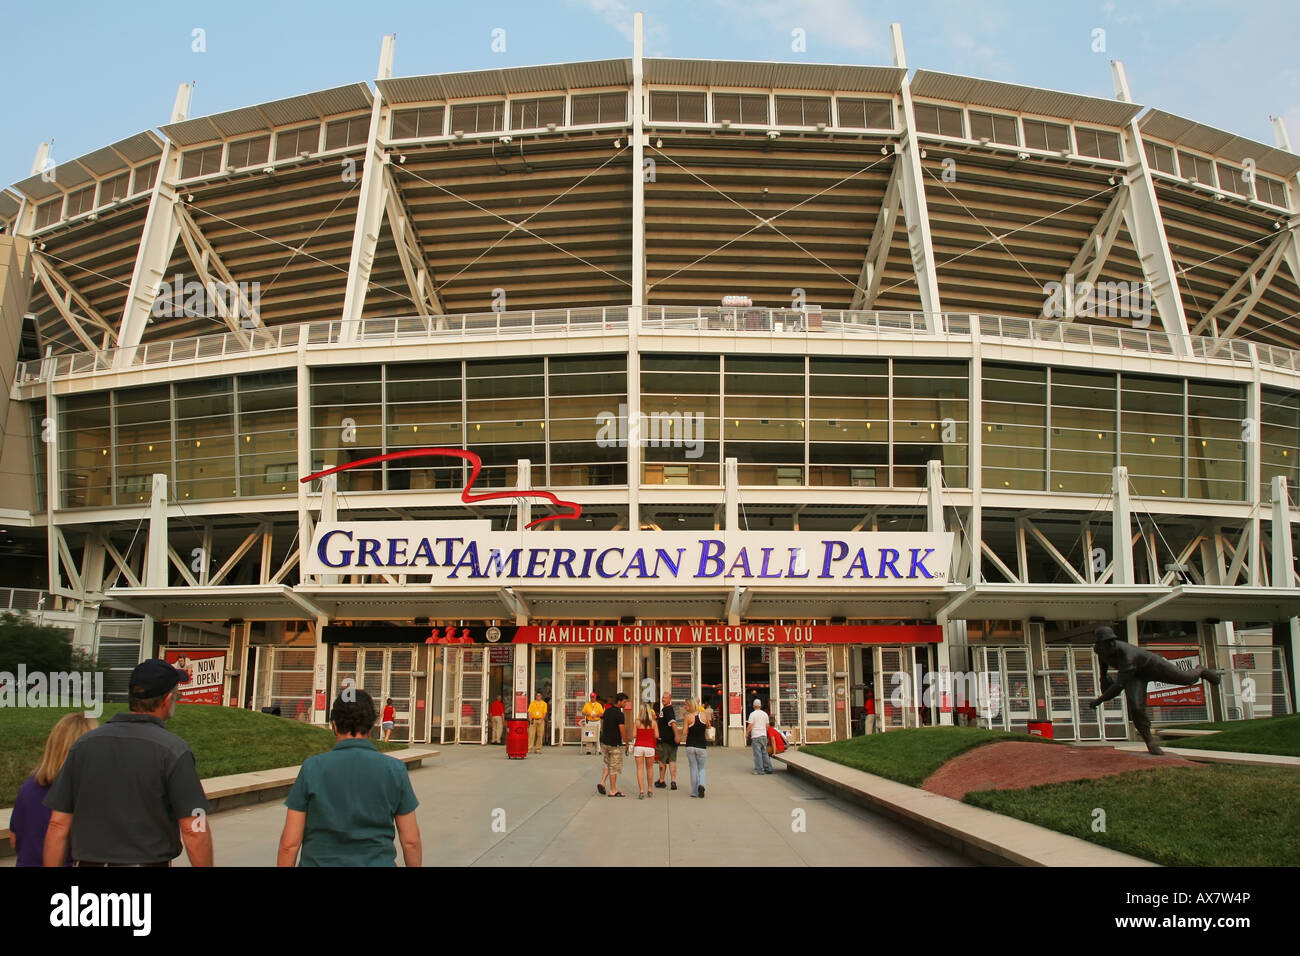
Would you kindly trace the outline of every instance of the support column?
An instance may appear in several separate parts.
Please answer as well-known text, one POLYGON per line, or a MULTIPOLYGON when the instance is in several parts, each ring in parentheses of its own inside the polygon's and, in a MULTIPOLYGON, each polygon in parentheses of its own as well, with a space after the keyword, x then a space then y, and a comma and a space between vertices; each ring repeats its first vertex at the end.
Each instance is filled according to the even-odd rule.
POLYGON ((643 53, 643 14, 638 12, 634 14, 632 108, 632 230, 631 295, 628 316, 627 382, 627 446, 628 528, 634 532, 640 529, 639 491, 642 483, 642 460, 640 426, 641 418, 639 335, 647 303, 645 232, 645 148, 648 140, 644 130, 643 53))
POLYGON ((329 647, 323 642, 323 629, 328 623, 328 618, 323 615, 318 615, 315 622, 315 636, 316 640, 313 672, 314 676, 313 683, 314 697, 312 711, 312 723, 321 726, 328 725, 327 715, 328 708, 332 702, 330 698, 329 673, 329 647))
MULTIPOLYGON (((950 640, 957 625, 944 621, 941 625, 941 639, 935 650, 935 664, 938 675, 938 717, 940 725, 953 726, 952 651, 950 640)), ((942 461, 930 459, 927 463, 927 532, 942 533, 946 531, 941 494, 943 482, 942 461)), ((964 640, 964 622, 960 622, 961 635, 964 640)))
POLYGON ((724 721, 727 746, 743 748, 749 744, 744 738, 745 717, 747 706, 744 681, 743 647, 738 644, 728 644, 726 649, 727 683, 728 692, 727 701, 723 704, 727 709, 724 721))
POLYGON ((1262 479, 1261 458, 1262 436, 1262 376, 1256 345, 1252 341, 1248 346, 1252 373, 1247 392, 1249 420, 1255 424, 1253 440, 1246 442, 1246 477, 1247 483, 1245 500, 1251 504, 1251 511, 1248 523, 1247 583, 1253 587, 1261 586, 1262 544, 1261 534, 1262 500, 1262 479))
POLYGON ((724 532, 734 532, 740 530, 738 524, 738 501, 739 497, 738 480, 738 459, 729 457, 724 460, 723 476, 724 480, 724 532))
POLYGON ((167 494, 167 475, 155 473, 152 477, 152 494, 149 513, 149 535, 147 545, 145 566, 142 583, 145 588, 164 588, 168 586, 168 521, 166 512, 167 494))
MULTIPOLYGON (((1284 476, 1274 476, 1271 483, 1273 517, 1271 530, 1272 548, 1271 581, 1274 588, 1294 588, 1296 581, 1293 549, 1288 482, 1284 476)), ((1300 712, 1299 700, 1300 684, 1295 671, 1300 663, 1300 618, 1292 617, 1287 623, 1285 636, 1280 634, 1281 628, 1274 628, 1274 644, 1282 646, 1285 651, 1284 656, 1289 671, 1293 708, 1300 712)))
MULTIPOLYGON (((532 520, 532 499, 522 495, 517 500, 517 529, 523 531, 532 520)), ((530 461, 526 459, 517 459, 517 468, 516 489, 520 491, 527 491, 531 489, 531 478, 530 461)))
MULTIPOLYGON (((384 110, 383 91, 376 87, 365 155, 342 312, 339 342, 352 342, 357 340, 372 268, 387 201, 388 179, 384 169, 389 157, 378 145, 384 110)), ((383 37, 377 79, 391 78, 395 35, 383 37)))
MULTIPOLYGON (((1128 186, 1124 217, 1164 330, 1169 337, 1174 354, 1185 357, 1191 354, 1191 344, 1182 298, 1154 184, 1137 120, 1135 115, 1122 131, 1129 166, 1125 174, 1125 182, 1128 186)), ((1125 103, 1133 103, 1122 63, 1112 60, 1112 70, 1116 98, 1125 103)))
MULTIPOLYGON (((897 147, 901 190, 908 241, 927 331, 934 333, 941 329, 941 307, 924 184, 924 173, 922 168, 909 78, 905 72, 901 84, 902 110, 902 136, 897 147)), ((907 66, 900 25, 894 22, 891 26, 894 65, 905 70, 907 66)))
MULTIPOLYGON (((170 141, 165 141, 159 161, 159 167, 139 244, 137 256, 122 315, 114 366, 119 369, 130 368, 135 348, 142 340, 146 326, 150 319, 159 284, 163 279, 180 235, 180 223, 174 212, 178 201, 176 186, 180 172, 181 150, 170 141)), ((175 100, 171 122, 179 122, 187 119, 192 86, 181 83, 175 100)))
MULTIPOLYGON (((1134 583, 1131 522, 1131 509, 1127 466, 1115 466, 1112 471, 1112 563, 1113 567, 1112 582, 1117 585, 1130 585, 1134 583)), ((1126 620, 1126 639, 1133 644, 1138 644, 1138 623, 1136 615, 1129 615, 1126 620)))

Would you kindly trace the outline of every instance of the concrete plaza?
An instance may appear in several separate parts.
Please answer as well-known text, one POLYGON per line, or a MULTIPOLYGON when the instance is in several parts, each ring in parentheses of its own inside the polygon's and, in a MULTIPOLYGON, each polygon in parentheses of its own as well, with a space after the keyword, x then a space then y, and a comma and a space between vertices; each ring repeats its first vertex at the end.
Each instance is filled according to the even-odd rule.
MULTIPOLYGON (((602 796, 595 790, 602 770, 600 757, 580 754, 575 747, 549 748, 522 761, 506 759, 503 746, 441 746, 439 756, 412 772, 426 866, 590 866, 635 864, 645 866, 807 866, 830 865, 907 866, 970 865, 961 856, 898 824, 831 796, 780 768, 769 776, 753 776, 749 750, 709 749, 706 799, 691 799, 687 793, 688 765, 683 752, 678 763, 679 791, 654 790, 654 798, 638 801, 634 764, 627 757, 618 784, 629 795, 621 800, 602 796)), ((210 821, 218 866, 272 866, 285 814, 282 800, 213 814, 210 821)))

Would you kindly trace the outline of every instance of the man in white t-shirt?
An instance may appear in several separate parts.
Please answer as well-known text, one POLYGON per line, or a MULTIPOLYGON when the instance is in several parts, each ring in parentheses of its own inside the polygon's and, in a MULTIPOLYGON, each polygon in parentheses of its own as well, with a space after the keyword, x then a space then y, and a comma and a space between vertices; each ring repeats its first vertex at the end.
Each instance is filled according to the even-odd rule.
POLYGON ((746 732, 751 744, 754 760, 754 768, 753 775, 768 774, 773 772, 772 766, 767 748, 769 719, 767 714, 761 708, 761 700, 755 699, 746 727, 746 732))

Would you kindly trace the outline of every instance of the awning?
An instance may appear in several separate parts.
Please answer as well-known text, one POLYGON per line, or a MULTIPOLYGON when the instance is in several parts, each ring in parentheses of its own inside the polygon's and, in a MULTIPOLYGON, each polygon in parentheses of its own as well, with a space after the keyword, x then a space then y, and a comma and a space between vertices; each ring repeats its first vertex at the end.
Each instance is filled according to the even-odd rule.
POLYGON ((954 597, 947 607, 947 615, 949 620, 1024 620, 1034 618, 1055 621, 1119 621, 1171 590, 1165 587, 1142 585, 1074 585, 1010 584, 977 584, 954 597))
POLYGON ((166 621, 221 621, 237 618, 248 620, 315 620, 317 609, 309 600, 286 585, 256 585, 252 586, 177 587, 155 588, 114 587, 106 591, 106 602, 109 606, 166 621))
POLYGON ((1154 599, 1140 613, 1143 619, 1157 621, 1225 621, 1248 622, 1281 622, 1300 615, 1300 589, 1239 586, 1213 586, 1181 585, 1154 599))

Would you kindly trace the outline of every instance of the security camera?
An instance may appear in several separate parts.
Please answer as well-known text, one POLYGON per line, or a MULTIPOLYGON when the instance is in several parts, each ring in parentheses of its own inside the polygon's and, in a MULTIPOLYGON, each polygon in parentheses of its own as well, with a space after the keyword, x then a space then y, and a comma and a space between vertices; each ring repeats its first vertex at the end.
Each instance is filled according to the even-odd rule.
POLYGON ((512 136, 505 134, 499 137, 499 142, 508 145, 512 140, 512 136))
POLYGON ((780 135, 779 131, 775 130, 768 130, 766 135, 769 140, 774 140, 778 139, 780 135))
POLYGON ((662 138, 656 138, 655 149, 662 149, 663 143, 662 138))
POLYGON ((399 154, 398 159, 399 164, 405 164, 406 160, 406 154, 399 154))
POLYGON ((1026 160, 1030 158, 1027 152, 1022 151, 1017 153, 1017 158, 1020 160, 1026 160))
POLYGON ((262 170, 263 174, 267 175, 271 175, 274 171, 274 167, 267 165, 262 170))

